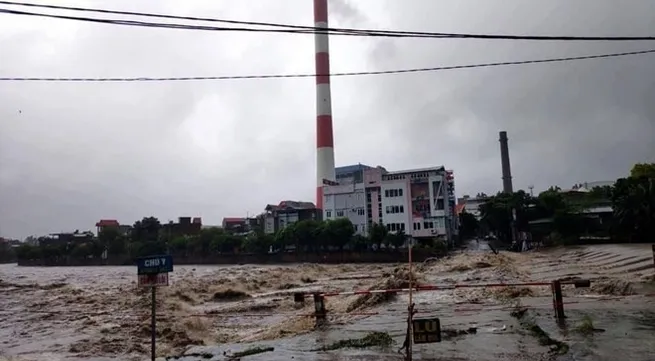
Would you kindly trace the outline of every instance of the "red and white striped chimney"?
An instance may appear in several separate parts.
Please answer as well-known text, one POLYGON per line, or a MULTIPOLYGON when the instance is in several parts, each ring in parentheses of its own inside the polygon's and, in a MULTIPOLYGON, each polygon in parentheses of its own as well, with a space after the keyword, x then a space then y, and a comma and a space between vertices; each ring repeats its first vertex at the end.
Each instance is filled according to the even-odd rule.
MULTIPOLYGON (((328 33, 315 33, 315 58, 317 110, 317 181, 316 204, 318 208, 323 209, 323 180, 334 181, 336 180, 332 122, 329 54, 329 42, 328 33)), ((314 0, 314 20, 316 28, 328 28, 328 0, 314 0)))

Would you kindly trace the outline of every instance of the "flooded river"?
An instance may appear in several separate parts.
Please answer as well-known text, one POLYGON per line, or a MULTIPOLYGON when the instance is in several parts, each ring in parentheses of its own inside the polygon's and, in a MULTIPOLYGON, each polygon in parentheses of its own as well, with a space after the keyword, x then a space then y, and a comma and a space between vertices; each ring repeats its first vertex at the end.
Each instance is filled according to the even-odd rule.
MULTIPOLYGON (((653 262, 650 247, 626 245, 571 248, 541 252, 493 254, 484 250, 468 250, 443 259, 416 266, 416 277, 421 284, 444 285, 521 282, 579 278, 592 279, 592 287, 583 289, 564 287, 566 322, 558 325, 553 317, 550 287, 461 288, 414 293, 417 317, 440 317, 443 342, 414 346, 413 360, 615 360, 618 354, 631 361, 653 360, 655 353, 655 290, 653 262)), ((241 352, 258 348, 267 352, 240 357, 244 360, 403 360, 398 351, 405 337, 408 295, 386 296, 333 296, 326 299, 329 325, 322 330, 314 330, 313 302, 300 306, 293 303, 293 293, 300 291, 341 291, 402 287, 406 286, 406 265, 323 265, 303 264, 283 266, 176 266, 169 287, 159 289, 157 308, 157 351, 162 360, 168 358, 189 361, 226 359, 241 352), (335 346, 339 341, 361 339, 375 330, 393 338, 394 344, 388 347, 355 348, 335 346)), ((150 342, 150 292, 136 288, 136 267, 35 268, 0 265, 0 360, 69 361, 149 360, 150 342)))

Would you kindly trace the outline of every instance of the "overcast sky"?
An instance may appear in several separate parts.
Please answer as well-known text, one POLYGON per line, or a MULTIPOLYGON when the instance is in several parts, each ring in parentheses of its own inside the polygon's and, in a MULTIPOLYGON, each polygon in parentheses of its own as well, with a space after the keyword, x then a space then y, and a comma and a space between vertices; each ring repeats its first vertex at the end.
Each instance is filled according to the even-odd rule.
MULTIPOLYGON (((113 218, 128 224, 151 214, 165 221, 184 215, 202 217, 205 224, 219 224, 225 216, 244 216, 262 211, 265 205, 285 199, 313 201, 315 190, 315 84, 313 79, 290 79, 144 83, 0 83, 0 236, 21 238, 50 232, 91 229, 99 218, 113 218)), ((609 180, 625 175, 634 162, 654 161, 655 153, 655 54, 611 59, 412 74, 332 78, 336 163, 341 166, 359 162, 392 170, 439 165, 455 170, 457 195, 495 192, 502 187, 498 138, 500 129, 508 132, 515 189, 534 185, 536 192, 554 184, 566 187, 580 181, 609 180)), ((74 77, 234 75, 314 72, 314 41, 312 35, 226 33, 139 28, 0 14, 0 76, 70 76, 74 77)), ((655 35, 655 1, 575 1, 330 0, 330 26, 400 30, 548 35, 629 36, 655 35)), ((332 72, 369 71, 546 58, 655 49, 655 42, 540 42, 334 37, 330 37, 332 72)), ((312 0, 133 1, 119 0, 59 1, 55 4, 243 20, 313 25, 312 0)))

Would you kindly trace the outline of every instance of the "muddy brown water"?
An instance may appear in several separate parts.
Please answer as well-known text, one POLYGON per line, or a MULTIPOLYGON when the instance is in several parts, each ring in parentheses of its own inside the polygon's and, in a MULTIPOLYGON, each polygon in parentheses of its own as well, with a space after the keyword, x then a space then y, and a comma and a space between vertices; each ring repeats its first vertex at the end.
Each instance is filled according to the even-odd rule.
MULTIPOLYGON (((616 354, 635 361, 655 359, 655 298, 647 295, 655 290, 646 282, 654 271, 645 260, 649 247, 606 245, 553 250, 548 252, 519 254, 505 253, 495 256, 484 250, 470 251, 421 267, 423 282, 435 284, 512 282, 570 277, 590 278, 602 287, 583 290, 564 288, 567 323, 558 325, 553 318, 549 289, 536 287, 520 292, 522 305, 532 310, 532 320, 553 338, 568 343, 569 353, 559 356, 552 354, 510 314, 517 299, 501 299, 499 290, 467 289, 421 292, 414 295, 418 317, 440 317, 443 329, 460 330, 476 328, 477 333, 463 335, 435 344, 414 346, 414 360, 616 360, 616 354), (596 328, 604 330, 587 336, 575 331, 584 318, 590 318, 596 328)), ((176 267, 169 289, 162 290, 159 321, 161 339, 159 357, 187 354, 179 360, 224 360, 226 355, 254 347, 273 347, 274 351, 245 357, 241 360, 403 360, 397 351, 406 335, 407 294, 400 295, 391 302, 345 314, 345 310, 357 297, 334 297, 327 300, 330 324, 326 330, 312 330, 311 301, 302 310, 294 307, 291 293, 297 290, 336 289, 349 290, 369 287, 398 265, 351 265, 333 266, 298 265, 286 266, 176 267), (395 345, 388 349, 344 349, 327 352, 313 351, 337 341, 362 337, 372 331, 385 331, 393 337, 395 345), (231 301, 210 301, 215 292, 238 286, 255 297, 231 301)), ((148 296, 135 290, 135 267, 49 268, 26 268, 0 264, 0 360, 71 361, 148 360, 148 296)))

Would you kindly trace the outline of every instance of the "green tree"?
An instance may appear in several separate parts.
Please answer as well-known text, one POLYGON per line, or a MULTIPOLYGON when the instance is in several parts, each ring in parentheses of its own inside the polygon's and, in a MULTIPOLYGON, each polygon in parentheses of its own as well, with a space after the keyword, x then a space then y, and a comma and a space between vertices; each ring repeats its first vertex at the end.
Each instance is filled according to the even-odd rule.
POLYGON ((383 224, 379 223, 373 223, 369 231, 369 237, 371 244, 376 246, 378 250, 380 249, 388 233, 387 228, 383 224))
MULTIPOLYGON (((278 231, 275 235, 275 247, 283 251, 289 246, 293 246, 298 247, 299 242, 296 234, 296 230, 294 224, 291 224, 278 231)), ((298 249, 295 250, 298 251, 298 249)))
POLYGON ((369 242, 369 241, 366 237, 359 235, 355 235, 352 239, 350 244, 352 249, 353 250, 357 252, 363 252, 368 250, 369 242))
POLYGON ((474 237, 478 234, 479 228, 479 222, 476 217, 472 214, 465 211, 459 214, 459 220, 460 226, 459 228, 461 237, 464 239, 470 239, 474 237))
POLYGON ((501 192, 494 196, 489 197, 480 207, 481 216, 481 220, 480 224, 481 228, 488 232, 493 232, 501 242, 508 242, 512 241, 512 223, 515 226, 517 231, 524 231, 529 229, 529 222, 533 216, 533 209, 535 205, 535 200, 528 194, 522 190, 509 194, 501 192), (516 213, 516 220, 512 221, 516 213))
POLYGON ((404 245, 407 239, 407 235, 402 231, 399 231, 395 233, 389 233, 387 236, 388 240, 388 244, 392 246, 396 249, 397 249, 404 245))
POLYGON ((338 219, 327 221, 325 227, 331 238, 330 244, 335 247, 342 251, 346 245, 350 242, 355 232, 353 223, 347 218, 338 218, 338 219))
POLYGON ((252 233, 245 237, 243 244, 244 251, 251 253, 262 254, 267 254, 270 248, 274 243, 274 236, 265 234, 262 232, 255 232, 257 233, 252 233))
POLYGON ((188 238, 188 253, 197 256, 202 256, 218 252, 219 246, 222 242, 222 238, 226 236, 226 232, 220 228, 210 228, 206 229, 202 229, 199 234, 188 238))
POLYGON ((161 241, 159 236, 161 228, 161 225, 158 219, 154 217, 146 217, 139 221, 135 222, 131 234, 131 242, 135 243, 134 247, 130 247, 131 254, 134 256, 139 257, 165 253, 167 252, 167 246, 165 242, 161 241))
POLYGON ((124 255, 127 251, 127 239, 122 235, 118 229, 114 228, 106 228, 99 232, 98 237, 98 241, 103 250, 106 249, 109 255, 124 255))
POLYGON ((34 260, 42 258, 41 249, 40 247, 28 244, 21 244, 16 250, 16 252, 18 259, 27 260, 34 260))
POLYGON ((188 256, 189 239, 185 236, 178 236, 173 238, 169 245, 169 248, 172 254, 185 257, 188 256))
POLYGON ((653 234, 655 234, 655 177, 650 177, 643 174, 644 165, 640 165, 639 171, 632 171, 640 176, 632 177, 617 180, 615 184, 612 196, 612 203, 614 212, 615 228, 615 232, 628 240, 643 242, 647 242, 652 241, 653 234))
POLYGON ((321 223, 315 220, 302 220, 292 225, 294 232, 294 238, 296 243, 297 251, 315 251, 320 248, 318 240, 320 239, 321 234, 325 229, 321 227, 321 223))
POLYGON ((635 178, 648 178, 652 179, 655 178, 655 163, 638 163, 633 166, 630 173, 630 177, 635 178))

